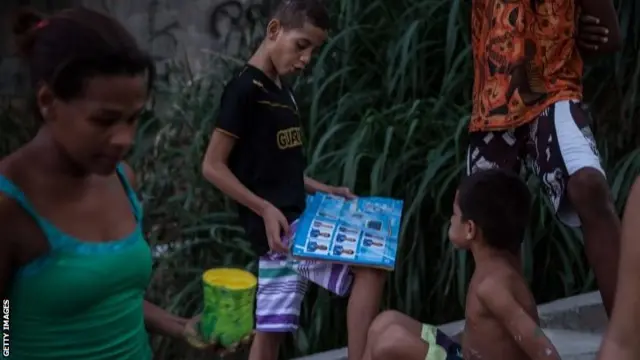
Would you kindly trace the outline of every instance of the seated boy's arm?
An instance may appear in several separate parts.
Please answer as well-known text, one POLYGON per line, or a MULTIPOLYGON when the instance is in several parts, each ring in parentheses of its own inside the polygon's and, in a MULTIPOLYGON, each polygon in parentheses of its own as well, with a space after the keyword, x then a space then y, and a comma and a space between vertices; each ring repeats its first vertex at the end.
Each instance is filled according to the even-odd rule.
POLYGON ((509 333, 522 350, 533 360, 543 359, 550 360, 559 360, 561 359, 554 346, 538 325, 516 300, 510 291, 503 285, 494 280, 486 280, 479 286, 478 293, 481 300, 484 305, 509 333))

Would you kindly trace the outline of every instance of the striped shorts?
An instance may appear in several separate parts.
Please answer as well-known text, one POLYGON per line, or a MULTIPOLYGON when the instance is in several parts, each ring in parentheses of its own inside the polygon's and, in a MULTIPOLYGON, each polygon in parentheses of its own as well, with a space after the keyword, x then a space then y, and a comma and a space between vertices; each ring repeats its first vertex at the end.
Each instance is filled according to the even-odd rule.
MULTIPOLYGON (((265 255, 261 256, 259 260, 258 286, 256 300, 256 330, 263 332, 294 332, 298 327, 300 311, 303 299, 310 281, 340 296, 345 296, 349 293, 353 279, 353 274, 347 265, 308 260, 296 260, 287 254, 270 252, 265 255)), ((297 221, 291 224, 291 232, 295 233, 297 221)), ((285 243, 289 243, 291 238, 284 238, 285 243)))

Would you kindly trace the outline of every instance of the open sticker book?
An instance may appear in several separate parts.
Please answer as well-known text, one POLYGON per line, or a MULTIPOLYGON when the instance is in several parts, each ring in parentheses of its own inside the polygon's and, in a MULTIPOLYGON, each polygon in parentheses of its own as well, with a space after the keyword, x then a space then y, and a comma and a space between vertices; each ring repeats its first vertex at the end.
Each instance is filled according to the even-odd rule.
POLYGON ((298 224, 292 247, 292 254, 295 258, 323 260, 361 266, 381 268, 393 271, 395 267, 402 213, 403 201, 391 198, 373 197, 361 197, 351 200, 323 193, 318 193, 307 197, 307 207, 298 224))

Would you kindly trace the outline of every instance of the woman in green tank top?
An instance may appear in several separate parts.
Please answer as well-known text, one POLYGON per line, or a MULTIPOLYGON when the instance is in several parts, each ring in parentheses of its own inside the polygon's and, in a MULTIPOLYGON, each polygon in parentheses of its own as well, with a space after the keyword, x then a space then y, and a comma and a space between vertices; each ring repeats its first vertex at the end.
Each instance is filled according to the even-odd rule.
POLYGON ((132 36, 116 21, 102 14, 84 9, 70 9, 44 20, 30 11, 19 15, 14 26, 19 50, 29 69, 36 102, 36 115, 43 122, 36 136, 24 146, 0 161, 0 299, 10 311, 4 331, 2 358, 18 360, 54 359, 92 359, 143 360, 152 358, 146 329, 183 340, 194 332, 193 321, 172 315, 143 299, 152 271, 151 253, 141 230, 142 209, 134 192, 134 174, 122 161, 132 145, 139 115, 147 101, 154 74, 152 58, 140 50, 132 36))

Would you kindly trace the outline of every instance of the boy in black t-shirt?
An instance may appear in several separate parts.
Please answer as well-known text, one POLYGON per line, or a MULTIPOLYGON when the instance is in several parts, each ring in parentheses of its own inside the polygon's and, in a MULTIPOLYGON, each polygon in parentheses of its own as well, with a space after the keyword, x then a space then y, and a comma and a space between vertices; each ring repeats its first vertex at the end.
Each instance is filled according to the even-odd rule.
POLYGON ((385 277, 385 272, 365 268, 351 269, 346 266, 315 261, 292 261, 287 255, 290 236, 295 233, 296 221, 305 208, 305 193, 320 191, 351 198, 353 194, 347 188, 328 186, 303 175, 306 163, 302 148, 301 119, 295 99, 290 89, 280 81, 282 76, 304 69, 308 64, 313 52, 326 40, 329 20, 326 8, 317 0, 287 0, 280 5, 267 26, 265 39, 243 69, 226 87, 223 94, 218 122, 207 150, 203 165, 204 176, 239 204, 239 219, 260 258, 256 313, 256 334, 249 359, 277 360, 279 346, 285 333, 297 330, 300 308, 309 280, 339 295, 345 295, 351 290, 348 312, 349 358, 360 360, 364 352, 368 327, 378 313, 385 277))

